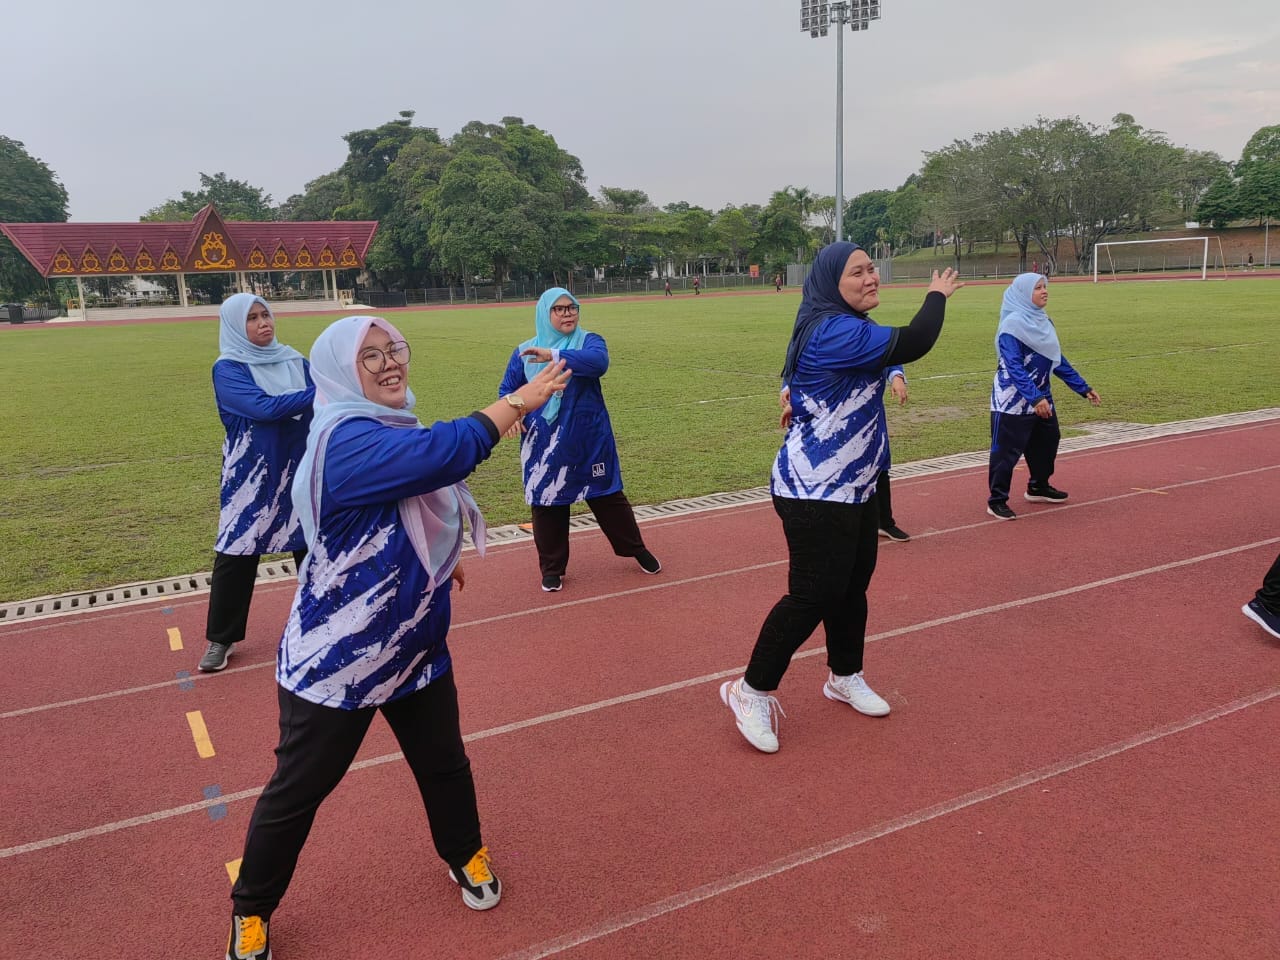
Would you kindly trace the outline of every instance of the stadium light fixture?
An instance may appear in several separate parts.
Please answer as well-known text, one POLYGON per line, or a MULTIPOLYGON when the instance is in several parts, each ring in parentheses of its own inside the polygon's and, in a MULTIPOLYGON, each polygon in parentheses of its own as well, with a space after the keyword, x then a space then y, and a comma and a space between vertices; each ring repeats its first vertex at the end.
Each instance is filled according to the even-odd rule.
POLYGON ((824 2, 820 0, 801 0, 801 28, 813 38, 828 36, 830 25, 835 24, 837 61, 836 74, 836 162, 835 199, 836 240, 843 240, 843 27, 847 24, 853 32, 868 30, 871 21, 880 19, 880 0, 840 0, 836 2, 824 2))

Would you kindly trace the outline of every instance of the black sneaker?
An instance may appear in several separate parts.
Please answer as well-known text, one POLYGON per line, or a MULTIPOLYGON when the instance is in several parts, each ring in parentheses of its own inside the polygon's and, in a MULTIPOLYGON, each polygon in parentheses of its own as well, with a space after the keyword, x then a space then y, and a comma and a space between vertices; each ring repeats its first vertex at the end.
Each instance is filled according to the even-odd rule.
POLYGON ((487 910, 497 905, 501 896, 501 883, 491 869, 487 847, 482 847, 462 869, 450 868, 449 875, 459 886, 464 904, 474 910, 487 910))
POLYGON ((987 508, 987 513, 999 520, 1015 520, 1017 515, 1008 507, 1007 503, 1001 503, 989 504, 987 508))
POLYGON ((646 549, 636 556, 635 558, 642 570, 646 573, 652 575, 661 572, 661 565, 657 558, 650 552, 646 549))
POLYGON ((226 953, 226 960, 271 960, 269 941, 268 921, 258 916, 245 916, 233 915, 226 953))
POLYGON ((879 536, 884 537, 896 542, 905 542, 910 540, 910 535, 892 523, 890 526, 879 528, 879 536))
POLYGON ((215 642, 209 642, 207 648, 198 665, 198 670, 202 672, 217 672, 222 670, 226 667, 231 653, 232 645, 215 642))
POLYGON ((1260 601, 1255 598, 1242 607, 1243 614, 1254 621, 1273 637, 1280 639, 1280 614, 1271 613, 1260 601))
POLYGON ((1068 493, 1057 489, 1046 483, 1038 486, 1029 485, 1024 496, 1027 501, 1034 502, 1056 502, 1068 500, 1068 493))
POLYGON ((563 579, 560 575, 543 575, 541 587, 544 592, 557 592, 562 589, 563 579))

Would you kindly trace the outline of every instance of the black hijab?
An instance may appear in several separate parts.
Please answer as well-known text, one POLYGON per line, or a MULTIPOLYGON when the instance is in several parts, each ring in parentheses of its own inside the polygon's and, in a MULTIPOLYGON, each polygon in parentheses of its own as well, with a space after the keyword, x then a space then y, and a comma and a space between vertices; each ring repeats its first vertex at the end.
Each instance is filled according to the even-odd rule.
POLYGON ((839 281, 849 257, 854 251, 862 249, 858 244, 839 240, 823 248, 817 255, 803 286, 803 294, 781 375, 784 382, 788 383, 794 374, 800 355, 821 323, 831 316, 862 316, 845 301, 839 292, 839 281))

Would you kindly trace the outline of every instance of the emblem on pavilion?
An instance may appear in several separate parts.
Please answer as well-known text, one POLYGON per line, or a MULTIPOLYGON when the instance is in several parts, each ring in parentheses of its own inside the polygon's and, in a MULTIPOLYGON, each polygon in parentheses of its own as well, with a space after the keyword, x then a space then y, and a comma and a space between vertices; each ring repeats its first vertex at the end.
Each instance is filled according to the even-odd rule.
POLYGON ((216 232, 211 232, 203 235, 200 251, 203 259, 196 259, 194 263, 195 269, 206 270, 225 270, 236 266, 235 259, 227 257, 227 248, 226 243, 222 235, 216 232))

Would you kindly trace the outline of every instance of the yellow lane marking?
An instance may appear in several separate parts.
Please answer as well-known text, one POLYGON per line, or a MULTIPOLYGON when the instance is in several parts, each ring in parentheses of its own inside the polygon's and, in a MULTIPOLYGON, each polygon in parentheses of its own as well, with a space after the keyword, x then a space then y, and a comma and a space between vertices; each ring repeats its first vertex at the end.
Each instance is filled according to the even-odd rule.
POLYGON ((214 756, 215 752, 203 718, 200 711, 191 711, 186 714, 186 718, 189 724, 195 743, 198 755, 202 758, 210 758, 214 756))
POLYGON ((236 883, 242 860, 242 858, 238 858, 228 862, 225 865, 226 870, 232 884, 236 883))
POLYGON ((183 645, 181 635, 178 628, 168 628, 167 632, 168 636, 170 651, 179 651, 183 649, 183 645))

